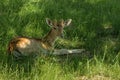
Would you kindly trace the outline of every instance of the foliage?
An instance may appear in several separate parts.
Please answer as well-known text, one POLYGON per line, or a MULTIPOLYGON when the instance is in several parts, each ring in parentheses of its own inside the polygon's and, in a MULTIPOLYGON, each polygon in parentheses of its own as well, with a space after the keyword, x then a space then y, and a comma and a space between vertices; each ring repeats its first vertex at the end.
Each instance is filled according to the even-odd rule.
POLYGON ((120 78, 120 45, 120 26, 119 28, 120 22, 120 4, 119 6, 120 1, 118 0, 0 0, 0 66, 0 79, 3 80, 25 80, 73 80, 90 79, 92 80, 98 78, 105 80, 114 80, 112 79, 119 80, 120 78), (34 60, 30 59, 29 58, 24 61, 18 62, 20 61, 9 60, 11 61, 7 62, 7 57, 6 53, 8 42, 14 37, 19 36, 23 36, 39 38, 44 36, 49 30, 50 29, 47 25, 45 21, 47 17, 51 19, 62 19, 60 18, 66 19, 71 18, 72 20, 72 25, 69 27, 65 28, 64 35, 65 35, 64 39, 58 39, 56 43, 55 48, 66 48, 70 49, 79 48, 84 48, 90 52, 90 55, 94 56, 92 58, 86 57, 79 57, 73 56, 72 58, 70 57, 66 57, 62 58, 63 62, 59 62, 59 58, 54 56, 50 56, 43 58, 41 57, 34 60))

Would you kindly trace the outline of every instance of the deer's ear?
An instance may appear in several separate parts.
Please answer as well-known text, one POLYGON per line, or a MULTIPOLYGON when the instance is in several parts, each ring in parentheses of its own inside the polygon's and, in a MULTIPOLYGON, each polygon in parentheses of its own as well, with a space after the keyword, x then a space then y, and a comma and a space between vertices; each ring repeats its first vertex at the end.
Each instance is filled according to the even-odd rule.
POLYGON ((69 26, 71 24, 72 20, 73 19, 69 19, 65 21, 64 24, 65 26, 69 26))
POLYGON ((53 25, 52 21, 48 18, 46 18, 46 22, 51 28, 53 25))

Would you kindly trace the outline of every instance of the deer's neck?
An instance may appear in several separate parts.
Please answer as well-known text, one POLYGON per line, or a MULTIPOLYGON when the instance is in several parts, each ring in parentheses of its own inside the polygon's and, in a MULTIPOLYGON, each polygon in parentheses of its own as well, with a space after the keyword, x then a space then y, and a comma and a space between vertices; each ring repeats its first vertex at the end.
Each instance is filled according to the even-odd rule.
POLYGON ((54 33, 51 32, 53 31, 49 31, 49 32, 42 40, 43 44, 50 48, 52 48, 57 37, 54 33))

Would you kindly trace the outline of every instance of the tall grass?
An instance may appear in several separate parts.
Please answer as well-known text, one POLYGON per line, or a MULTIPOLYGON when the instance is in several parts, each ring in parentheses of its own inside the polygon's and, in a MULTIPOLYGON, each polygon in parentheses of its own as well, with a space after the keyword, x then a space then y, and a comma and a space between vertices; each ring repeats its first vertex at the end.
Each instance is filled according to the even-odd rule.
POLYGON ((0 80, 81 80, 85 80, 89 79, 94 80, 119 80, 120 78, 120 43, 120 26, 119 28, 120 22, 120 7, 119 5, 120 1, 118 0, 0 0, 0 66, 0 80), (19 36, 23 36, 39 38, 45 35, 49 30, 50 29, 45 22, 46 17, 53 19, 61 19, 61 18, 65 19, 72 18, 72 25, 69 27, 65 28, 64 35, 65 35, 64 39, 58 39, 55 45, 55 48, 66 48, 70 49, 79 48, 84 48, 89 51, 92 56, 92 58, 81 56, 83 57, 73 56, 69 56, 71 57, 64 56, 60 58, 55 56, 42 57, 35 59, 33 59, 29 58, 22 61, 17 61, 11 60, 7 63, 7 57, 6 53, 8 42, 14 37, 19 36))

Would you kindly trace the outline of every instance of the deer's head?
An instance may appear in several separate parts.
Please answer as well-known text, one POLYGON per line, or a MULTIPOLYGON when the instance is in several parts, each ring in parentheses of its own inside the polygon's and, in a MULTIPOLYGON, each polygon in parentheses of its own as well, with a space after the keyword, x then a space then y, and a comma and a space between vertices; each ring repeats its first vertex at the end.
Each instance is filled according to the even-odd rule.
POLYGON ((56 36, 62 36, 63 35, 63 31, 64 27, 65 27, 69 26, 72 20, 73 19, 69 19, 65 21, 63 19, 59 21, 55 20, 53 21, 48 18, 46 18, 46 21, 48 25, 52 28, 51 31, 52 34, 56 36))

